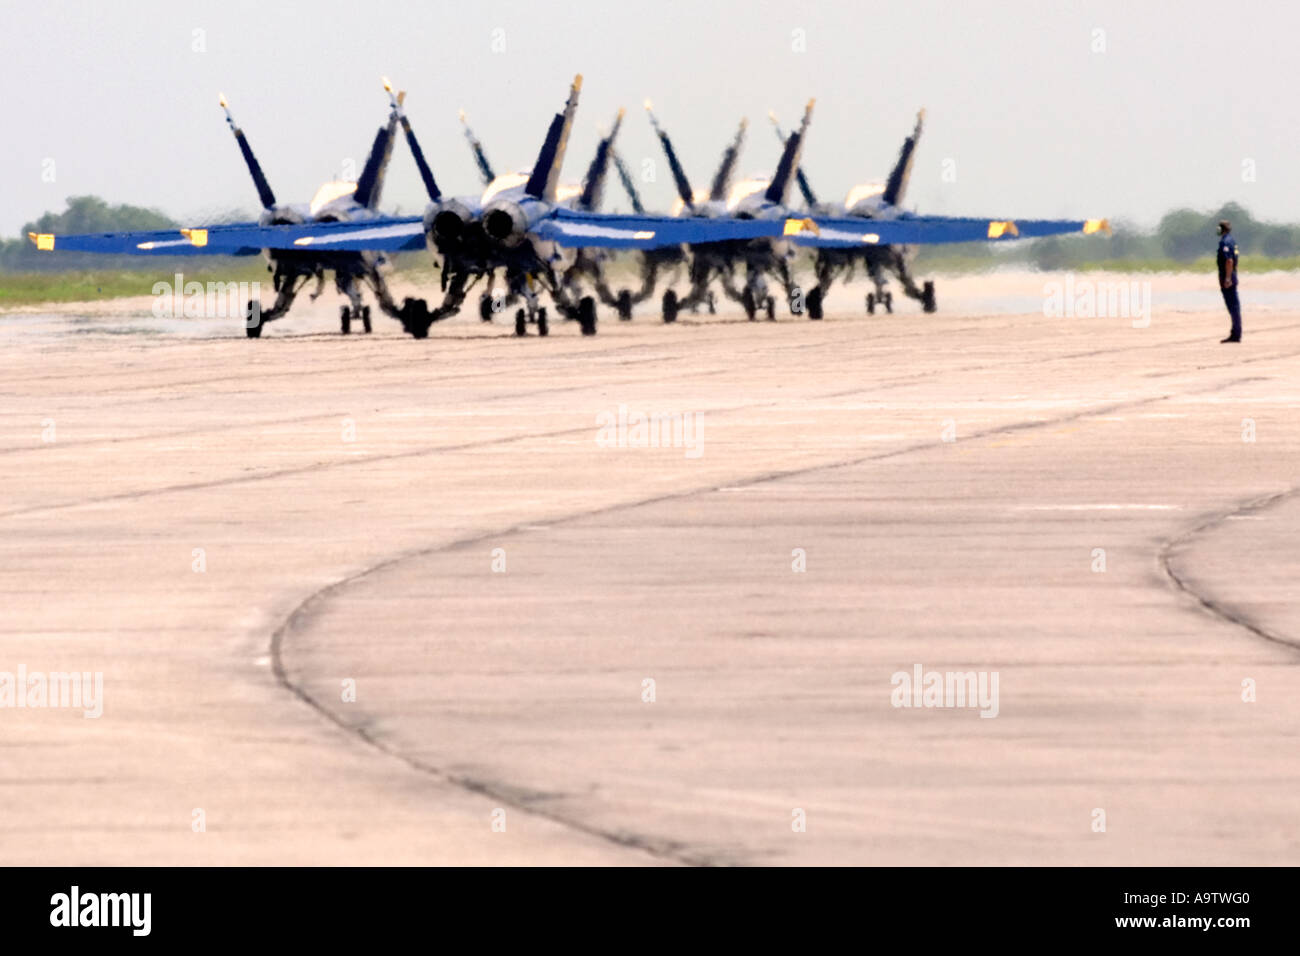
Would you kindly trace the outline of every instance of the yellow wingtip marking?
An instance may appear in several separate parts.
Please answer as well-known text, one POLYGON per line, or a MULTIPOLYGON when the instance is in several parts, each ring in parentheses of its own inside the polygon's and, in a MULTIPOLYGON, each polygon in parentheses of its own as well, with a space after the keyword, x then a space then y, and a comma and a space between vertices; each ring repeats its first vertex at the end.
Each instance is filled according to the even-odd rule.
POLYGON ((1098 232, 1103 232, 1108 236, 1113 234, 1108 219, 1092 219, 1085 221, 1083 229, 1084 234, 1094 234, 1098 232))
POLYGON ((1019 234, 1018 228, 1013 221, 989 221, 987 236, 991 239, 1000 238, 1005 235, 1018 236, 1019 234))
POLYGON ((573 83, 573 89, 576 91, 580 91, 582 86, 583 78, 582 74, 576 74, 573 83))
POLYGON ((392 92, 393 88, 389 78, 385 77, 381 77, 384 89, 388 92, 392 92))
POLYGON ((28 233, 29 239, 34 242, 38 251, 53 251, 55 247, 55 236, 52 234, 46 234, 28 233))
POLYGON ((225 98, 224 93, 219 93, 219 104, 222 108, 226 108, 228 105, 227 99, 225 98))
POLYGON ((193 246, 200 247, 205 247, 208 243, 208 229, 180 229, 181 233, 189 240, 193 246))
POLYGON ((785 221, 783 229, 783 235, 796 235, 804 231, 810 231, 816 235, 820 235, 820 231, 817 225, 811 218, 797 219, 792 218, 785 221))

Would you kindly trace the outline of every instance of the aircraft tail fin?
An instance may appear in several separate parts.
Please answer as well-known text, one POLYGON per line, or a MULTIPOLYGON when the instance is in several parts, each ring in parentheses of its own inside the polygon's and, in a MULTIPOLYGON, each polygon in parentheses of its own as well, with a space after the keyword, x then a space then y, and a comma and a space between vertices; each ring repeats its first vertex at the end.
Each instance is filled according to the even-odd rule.
POLYGON ((358 180, 354 198, 357 203, 369 209, 375 209, 379 203, 386 171, 392 155, 396 131, 401 115, 401 105, 404 100, 405 93, 401 92, 394 97, 390 87, 386 82, 392 106, 388 123, 377 131, 376 135, 365 165, 358 180))
MULTIPOLYGON (((796 171, 796 180, 803 198, 807 207, 811 209, 817 205, 817 200, 809 181, 801 166, 796 171)), ((781 128, 778 120, 774 112, 769 111, 769 117, 772 122, 779 141, 784 145, 787 138, 781 128)))
POLYGON ((437 202, 441 197, 441 193, 428 163, 403 108, 404 100, 401 94, 394 96, 391 84, 386 77, 383 82, 390 97, 390 103, 400 122, 403 132, 416 164, 430 201, 437 202))
POLYGON ((629 198, 634 214, 639 215, 645 215, 645 209, 630 173, 618 152, 611 149, 611 156, 622 185, 629 198))
POLYGON ((271 209, 276 205, 276 199, 259 163, 252 151, 242 130, 234 121, 224 94, 219 94, 219 102, 224 111, 227 122, 235 138, 258 192, 259 199, 264 209, 271 209))
POLYGON ((595 210, 600 204, 603 194, 604 184, 607 177, 614 140, 617 136, 625 114, 624 110, 620 109, 609 133, 601 139, 583 182, 583 190, 578 201, 578 207, 590 211, 595 210))
POLYGON ((710 190, 710 199, 714 201, 725 201, 729 191, 732 177, 737 164, 741 148, 747 127, 747 119, 742 119, 734 139, 728 146, 724 152, 710 190))
POLYGON ((582 84, 582 75, 576 75, 572 84, 569 96, 563 111, 554 117, 545 140, 525 189, 528 195, 549 202, 554 202, 562 166, 582 84))
POLYGON ((644 105, 654 130, 659 138, 669 164, 679 196, 686 208, 691 209, 694 205, 694 196, 689 182, 676 154, 675 150, 667 133, 660 125, 653 111, 651 102, 647 99, 644 105))
POLYGON ((791 185, 794 179, 794 173, 799 167, 802 146, 810 123, 815 100, 809 100, 800 127, 787 139, 782 155, 765 196, 768 201, 783 205, 787 203, 791 185))
POLYGON ((922 131, 925 110, 918 111, 914 132, 904 142, 899 158, 887 181, 881 202, 895 207, 902 202, 911 174, 916 146, 922 131))
POLYGON ((468 125, 466 112, 462 109, 459 113, 459 119, 464 129, 464 133, 469 144, 485 186, 489 186, 496 179, 496 175, 487 157, 481 142, 468 125))

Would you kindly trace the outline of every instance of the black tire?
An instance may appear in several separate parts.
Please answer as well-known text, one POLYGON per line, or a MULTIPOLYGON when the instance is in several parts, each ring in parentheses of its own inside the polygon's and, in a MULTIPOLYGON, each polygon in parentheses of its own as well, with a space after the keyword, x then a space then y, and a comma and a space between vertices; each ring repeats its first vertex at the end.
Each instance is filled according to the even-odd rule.
POLYGON ((767 318, 771 321, 775 321, 775 299, 771 296, 767 296, 766 305, 767 318))
POLYGON ((245 327, 246 337, 250 339, 259 339, 261 335, 263 324, 261 317, 261 303, 250 300, 247 305, 245 312, 245 327))
POLYGON ((750 288, 745 288, 742 294, 742 304, 748 319, 752 321, 756 318, 757 307, 754 295, 750 288))
POLYGON ((527 322, 525 310, 521 308, 516 311, 515 320, 515 332, 516 336, 522 337, 527 334, 527 322))
POLYGON ((892 314, 892 292, 886 292, 883 296, 884 305, 887 313, 892 314))
POLYGON ((866 297, 866 310, 869 315, 874 315, 876 304, 876 298, 874 293, 868 293, 866 297))
POLYGON ((361 316, 363 325, 363 329, 366 334, 372 333, 371 312, 370 306, 363 306, 361 316))
POLYGON ((624 289, 619 292, 617 299, 617 313, 620 320, 627 321, 632 320, 632 298, 630 290, 624 289))
POLYGON ((805 301, 805 309, 810 320, 821 320, 823 317, 822 302, 822 290, 819 288, 814 288, 809 293, 805 301))
POLYGON ((549 323, 546 309, 542 308, 538 310, 537 321, 537 330, 539 336, 547 336, 549 333, 549 323))
POLYGON ((933 313, 937 310, 937 306, 934 283, 931 279, 923 283, 923 296, 922 300, 923 308, 926 313, 933 313))
POLYGON ((707 304, 709 315, 716 315, 716 296, 714 292, 710 291, 707 296, 707 304))
POLYGON ((351 313, 348 306, 341 307, 341 331, 344 336, 350 334, 351 313))
POLYGON ((429 328, 432 323, 425 300, 406 297, 400 312, 400 320, 405 331, 417 340, 427 338, 429 328))
POLYGON ((580 300, 578 310, 578 315, 581 331, 584 336, 596 335, 596 311, 594 299, 587 295, 580 300))
POLYGON ((479 309, 479 313, 481 321, 486 322, 491 322, 494 316, 493 299, 491 293, 484 293, 480 296, 479 309))
POLYGON ((672 323, 676 321, 678 316, 679 306, 677 294, 674 290, 669 289, 664 294, 662 301, 662 307, 663 321, 666 323, 672 323))

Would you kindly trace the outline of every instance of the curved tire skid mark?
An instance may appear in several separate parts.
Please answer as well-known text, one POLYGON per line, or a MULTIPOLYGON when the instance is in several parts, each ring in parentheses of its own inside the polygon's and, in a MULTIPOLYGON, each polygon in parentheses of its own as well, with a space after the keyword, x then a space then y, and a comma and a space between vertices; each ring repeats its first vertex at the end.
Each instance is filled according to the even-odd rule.
MULTIPOLYGON (((296 633, 305 633, 315 612, 355 583, 374 576, 403 563, 441 553, 470 548, 492 540, 528 533, 540 523, 548 527, 573 523, 589 518, 717 492, 720 486, 713 485, 582 511, 542 521, 532 520, 442 544, 397 554, 310 593, 271 634, 269 647, 274 677, 289 693, 353 739, 443 783, 489 797, 520 812, 531 814, 581 833, 606 840, 623 848, 643 850, 652 856, 688 865, 719 865, 722 861, 691 851, 687 844, 632 833, 599 829, 563 813, 542 808, 521 799, 519 789, 508 784, 457 775, 409 755, 388 744, 364 728, 350 724, 292 679, 284 663, 286 638, 296 633)), ((880 453, 812 466, 773 471, 729 482, 727 488, 745 487, 893 458, 937 447, 932 440, 880 453)), ((1057 425, 1071 421, 1166 401, 1175 396, 1165 394, 1104 406, 1090 407, 1048 420, 1014 422, 970 435, 967 441, 1057 425)), ((1241 382, 1235 379, 1195 394, 1216 392, 1241 382)))
POLYGON ((1198 589, 1186 574, 1178 570, 1177 558, 1186 553, 1194 539, 1237 516, 1264 511, 1292 498, 1300 492, 1300 484, 1283 491, 1257 497, 1240 502, 1227 509, 1209 514, 1177 535, 1165 541, 1157 553, 1157 562, 1174 589, 1191 600, 1197 609, 1217 619, 1242 628, 1267 641, 1300 650, 1300 639, 1279 633, 1252 619, 1240 609, 1228 606, 1209 593, 1198 589))

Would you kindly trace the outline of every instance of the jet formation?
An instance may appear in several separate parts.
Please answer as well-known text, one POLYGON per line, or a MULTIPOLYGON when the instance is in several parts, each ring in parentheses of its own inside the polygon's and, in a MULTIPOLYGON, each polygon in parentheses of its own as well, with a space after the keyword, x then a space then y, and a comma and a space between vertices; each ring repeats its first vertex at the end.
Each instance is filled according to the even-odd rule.
POLYGON ((663 150, 679 199, 666 214, 648 213, 615 143, 626 116, 621 110, 599 142, 581 183, 561 184, 561 173, 583 81, 576 76, 561 111, 552 118, 532 167, 499 175, 462 111, 461 123, 483 181, 483 191, 448 197, 440 188, 404 109, 405 96, 384 79, 390 110, 356 182, 326 182, 308 204, 280 203, 223 95, 219 101, 263 207, 257 221, 152 231, 69 235, 30 234, 38 249, 141 255, 266 255, 276 299, 269 305, 248 301, 243 320, 248 338, 259 338, 266 324, 287 313, 298 294, 314 281, 313 300, 322 293, 327 273, 347 303, 341 307, 340 328, 346 335, 357 321, 370 333, 372 314, 361 293, 368 288, 379 309, 416 339, 426 338, 434 324, 459 312, 474 288, 479 287, 478 312, 485 322, 514 305, 515 334, 549 334, 547 299, 558 316, 577 321, 583 335, 595 334, 598 301, 626 320, 665 283, 659 306, 664 323, 674 322, 683 310, 716 309, 715 285, 751 319, 776 317, 774 286, 793 314, 822 319, 824 297, 836 279, 862 268, 872 283, 865 309, 893 308, 888 273, 929 313, 937 308, 933 281, 918 284, 910 271, 915 251, 924 244, 987 241, 1109 230, 1106 221, 925 216, 906 211, 902 206, 923 124, 923 111, 886 182, 852 187, 843 203, 819 202, 801 163, 815 104, 810 100, 798 126, 787 135, 771 116, 783 149, 771 177, 733 182, 748 125, 742 119, 706 189, 694 190, 668 134, 647 100, 646 113, 663 150), (400 127, 428 197, 422 216, 388 216, 377 211, 400 127), (440 276, 437 302, 408 296, 398 305, 386 286, 392 253, 421 250, 431 253, 440 276), (612 290, 606 274, 611 257, 624 251, 635 255, 640 288, 612 290), (610 214, 600 210, 611 167, 631 202, 632 215, 610 214), (815 281, 806 291, 795 276, 796 259, 805 249, 812 255, 815 281), (690 287, 683 297, 671 285, 684 271, 690 287), (791 201, 796 183, 803 206, 791 201))

